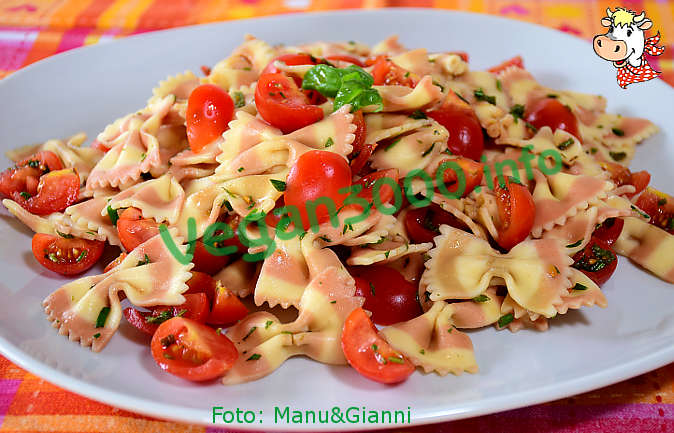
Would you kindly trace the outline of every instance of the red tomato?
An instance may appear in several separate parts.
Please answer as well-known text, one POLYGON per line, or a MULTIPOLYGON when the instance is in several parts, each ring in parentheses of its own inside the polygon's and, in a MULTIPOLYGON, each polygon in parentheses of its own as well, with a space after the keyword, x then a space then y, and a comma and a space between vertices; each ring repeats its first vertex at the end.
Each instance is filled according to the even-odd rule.
POLYGON ((471 107, 452 92, 449 92, 444 102, 440 107, 426 113, 430 117, 447 129, 449 133, 448 148, 452 154, 464 156, 474 160, 479 161, 484 149, 484 138, 482 129, 478 119, 471 107))
POLYGON ((508 177, 505 182, 505 188, 500 186, 498 180, 494 181, 496 186, 494 190, 497 197, 497 203, 499 218, 499 223, 497 224, 498 236, 497 243, 504 249, 509 250, 522 241, 528 236, 533 226, 535 215, 535 205, 531 194, 525 186, 514 182, 508 177))
POLYGON ((192 262, 194 263, 194 267, 191 271, 203 272, 212 275, 217 273, 229 263, 230 257, 229 255, 220 256, 214 255, 208 252, 204 244, 201 240, 197 240, 195 244, 194 254, 192 262))
POLYGON ((373 64, 374 66, 371 73, 374 79, 374 85, 399 85, 414 88, 418 82, 419 77, 415 74, 410 72, 399 66, 389 59, 384 55, 379 55, 374 60, 370 60, 365 64, 373 64))
MULTIPOLYGON (((338 154, 326 151, 314 150, 303 154, 291 168, 287 176, 286 187, 284 194, 284 201, 286 205, 293 205, 298 207, 305 229, 310 228, 310 222, 305 205, 307 201, 325 197, 333 201, 335 205, 335 209, 339 209, 348 194, 339 194, 339 189, 351 186, 351 170, 345 159, 338 154)), ((319 224, 329 220, 329 214, 325 205, 319 205, 316 209, 316 216, 319 224)))
MULTIPOLYGON (((391 179, 394 183, 398 184, 399 174, 397 168, 392 168, 375 172, 363 177, 354 183, 362 185, 363 187, 362 191, 357 196, 364 198, 369 202, 373 204, 374 200, 373 196, 374 190, 374 185, 378 179, 386 178, 391 179)), ((379 190, 380 201, 384 204, 389 203, 394 197, 394 190, 388 185, 382 185, 379 190)))
POLYGON ((492 73, 497 74, 501 72, 509 67, 513 66, 524 69, 523 60, 519 55, 507 60, 496 66, 489 68, 488 71, 492 73))
POLYGON ((635 192, 627 195, 628 197, 632 197, 644 191, 650 182, 651 176, 648 171, 642 170, 643 171, 635 172, 631 173, 631 183, 635 188, 635 192))
POLYGON ((578 252, 573 256, 574 262, 573 266, 585 274, 598 285, 601 285, 607 281, 616 269, 617 263, 617 257, 610 245, 600 238, 593 236, 584 249, 578 252))
POLYGON ((77 201, 79 196, 80 184, 80 180, 79 176, 74 169, 61 169, 63 170, 52 171, 41 176, 38 183, 35 196, 25 192, 12 192, 12 199, 28 211, 34 214, 43 215, 62 211, 69 206, 77 201))
POLYGON ((194 89, 190 95, 188 101, 186 115, 187 136, 190 147, 193 152, 198 152, 221 135, 228 127, 228 123, 232 120, 234 113, 234 103, 230 95, 218 86, 211 84, 203 84, 194 89))
POLYGON ((344 354, 349 364, 363 376, 375 381, 388 384, 398 383, 407 379, 414 371, 415 367, 401 354, 395 351, 380 335, 362 307, 352 311, 345 321, 341 339, 341 343, 344 354))
POLYGON ((617 218, 610 218, 605 221, 597 228, 595 230, 592 235, 594 237, 603 240, 607 245, 612 246, 620 235, 624 226, 624 220, 617 218))
POLYGON ((210 306, 212 302, 215 294, 216 286, 216 281, 209 275, 205 273, 191 270, 192 277, 187 281, 188 289, 183 295, 201 293, 203 293, 207 296, 210 306))
POLYGON ((111 270, 118 266, 127 256, 127 252, 122 252, 119 256, 109 263, 108 264, 104 269, 104 273, 106 273, 111 270))
POLYGON ((185 302, 177 306, 162 306, 153 308, 151 312, 142 312, 131 307, 124 309, 123 313, 128 322, 137 329, 146 334, 153 335, 156 331, 160 324, 174 317, 182 317, 193 320, 200 323, 204 323, 209 314, 209 305, 207 296, 203 293, 198 293, 194 294, 184 294, 185 302))
POLYGON ((353 150, 349 156, 351 168, 353 173, 358 174, 366 164, 374 149, 372 145, 365 144, 365 141, 367 132, 366 125, 362 111, 361 109, 352 114, 354 115, 353 122, 356 126, 356 129, 354 133, 355 138, 352 144, 353 150))
POLYGON ((105 153, 106 152, 107 152, 111 149, 107 147, 102 143, 96 139, 92 142, 91 147, 99 150, 105 153))
POLYGON ((60 160, 57 155, 50 151, 41 151, 19 162, 13 167, 6 169, 0 176, 0 192, 8 197, 13 197, 15 193, 27 192, 31 196, 37 194, 37 189, 39 182, 39 178, 43 175, 52 171, 61 170, 63 167, 60 160))
POLYGON ((363 308, 373 313, 371 320, 380 325, 389 325, 413 319, 422 313, 417 297, 418 293, 418 287, 410 283, 396 270, 387 266, 379 265, 355 267, 350 269, 356 281, 356 296, 361 296, 365 298, 363 308))
MULTIPOLYGON (((459 157, 453 160, 461 169, 463 173, 465 181, 464 191, 461 197, 465 197, 468 195, 482 182, 483 174, 483 165, 470 159, 462 157, 459 157)), ((456 172, 449 167, 444 172, 444 181, 448 191, 452 192, 456 192, 458 188, 458 176, 456 172)), ((444 163, 448 161, 452 161, 451 159, 447 159, 440 162, 439 167, 444 163)))
POLYGON ((648 185, 650 181, 650 173, 647 171, 641 171, 633 173, 626 167, 620 164, 612 162, 605 161, 600 163, 602 167, 607 171, 611 179, 617 186, 632 185, 636 188, 634 193, 625 194, 630 198, 642 192, 648 185))
POLYGON ((125 249, 129 252, 141 244, 153 237, 159 233, 158 225, 154 219, 148 218, 142 218, 142 214, 140 210, 136 208, 131 207, 124 210, 119 216, 117 223, 117 228, 121 242, 125 249))
POLYGON ((226 216, 224 222, 230 226, 234 235, 230 238, 222 242, 222 246, 227 246, 234 245, 237 249, 237 254, 242 254, 247 252, 247 247, 242 244, 240 239, 238 235, 238 227, 241 220, 241 217, 236 214, 231 214, 226 216))
POLYGON ((207 319, 207 323, 214 325, 228 325, 232 324, 246 316, 249 313, 247 309, 235 294, 220 285, 217 285, 210 313, 207 319))
POLYGON ((204 381, 214 379, 221 376, 232 367, 238 356, 237 350, 233 343, 224 335, 207 326, 192 320, 179 317, 175 317, 161 324, 153 336, 151 343, 151 349, 153 357, 160 368, 176 376, 193 381, 204 381))
POLYGON ((362 61, 357 58, 353 56, 347 55, 333 55, 325 57, 328 60, 337 61, 341 61, 351 63, 360 67, 365 67, 365 65, 362 61))
POLYGON ((447 54, 453 54, 457 55, 465 62, 469 62, 469 54, 463 51, 452 51, 447 54))
POLYGON ((54 272, 64 275, 73 275, 82 273, 91 268, 101 258, 105 243, 101 241, 88 240, 77 238, 67 238, 41 233, 37 233, 33 236, 32 243, 32 251, 37 261, 46 268, 54 272))
POLYGON ((413 243, 418 243, 433 242, 433 239, 440 234, 439 226, 444 224, 459 228, 464 228, 465 224, 463 223, 450 213, 444 210, 438 205, 434 203, 428 206, 419 208, 410 208, 406 213, 404 222, 407 233, 413 243))
POLYGON ((650 223, 674 235, 674 198, 651 187, 649 187, 637 198, 636 205, 650 216, 650 223))
POLYGON ((543 98, 532 104, 532 107, 527 107, 525 117, 528 123, 539 129, 545 126, 551 127, 553 133, 557 129, 561 129, 579 138, 580 136, 576 117, 569 107, 564 105, 554 98, 543 98))
POLYGON ((282 130, 286 134, 321 120, 324 115, 322 109, 315 105, 311 105, 308 97, 302 93, 295 82, 285 75, 278 73, 276 74, 264 74, 259 77, 255 93, 255 103, 259 113, 263 119, 272 125, 282 130))
POLYGON ((302 53, 298 53, 296 54, 285 54, 278 57, 271 61, 263 70, 261 74, 276 74, 282 72, 273 64, 277 61, 284 63, 289 66, 310 65, 314 65, 318 63, 318 60, 314 57, 308 54, 302 53))

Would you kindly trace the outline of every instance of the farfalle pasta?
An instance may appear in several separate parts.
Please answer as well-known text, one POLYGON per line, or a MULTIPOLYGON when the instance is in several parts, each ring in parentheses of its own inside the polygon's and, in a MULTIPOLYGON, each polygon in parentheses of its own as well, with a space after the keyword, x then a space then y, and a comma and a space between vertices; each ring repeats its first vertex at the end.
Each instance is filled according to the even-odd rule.
POLYGON ((274 45, 247 35, 243 44, 200 76, 190 70, 169 76, 150 91, 146 106, 108 124, 88 147, 84 133, 7 152, 14 165, 0 179, 4 207, 35 233, 32 246, 36 260, 49 270, 66 275, 81 275, 98 261, 106 244, 122 251, 102 272, 79 276, 55 290, 42 301, 48 319, 59 333, 99 353, 124 321, 152 337, 150 352, 163 370, 198 382, 218 378, 226 385, 258 380, 274 372, 290 357, 302 355, 325 364, 350 365, 365 377, 389 384, 405 380, 415 369, 439 375, 477 373, 481 347, 474 347, 467 329, 546 330, 570 310, 610 304, 601 287, 615 270, 619 253, 666 282, 674 283, 674 198, 649 187, 649 172, 627 169, 639 143, 658 130, 649 120, 607 113, 605 97, 543 87, 517 60, 486 71, 471 70, 467 53, 407 49, 393 36, 372 47, 356 42, 311 42, 296 46, 274 45), (556 113, 555 120, 540 121, 541 106, 556 113))

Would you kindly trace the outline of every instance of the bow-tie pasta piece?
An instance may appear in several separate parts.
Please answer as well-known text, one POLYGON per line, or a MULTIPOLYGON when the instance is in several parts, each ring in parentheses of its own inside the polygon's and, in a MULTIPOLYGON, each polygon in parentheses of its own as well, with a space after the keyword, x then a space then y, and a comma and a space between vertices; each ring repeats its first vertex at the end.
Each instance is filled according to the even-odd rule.
POLYGON ((639 218, 629 217, 624 219, 624 226, 621 234, 614 244, 614 248, 617 253, 627 257, 667 282, 674 283, 674 249, 674 236, 663 230, 639 218))
MULTIPOLYGON (((116 209, 132 207, 140 209, 144 218, 153 218, 159 223, 166 221, 170 225, 176 224, 183 206, 185 198, 185 193, 183 189, 176 179, 171 174, 166 174, 158 178, 140 183, 121 192, 110 199, 108 206, 111 209, 116 209)), ((108 215, 108 210, 106 206, 101 212, 102 215, 108 215)))
MULTIPOLYGON (((422 78, 413 89, 405 86, 390 85, 382 86, 373 86, 373 89, 377 90, 382 98, 383 102, 383 112, 411 111, 425 108, 439 102, 443 99, 443 94, 440 86, 433 83, 433 78, 429 75, 422 78)), ((370 107, 365 110, 375 110, 376 108, 370 107)))
MULTIPOLYGON (((173 255, 159 234, 137 247, 116 267, 104 274, 81 278, 61 287, 44 299, 43 304, 48 318, 61 334, 68 336, 71 341, 79 341, 82 346, 91 346, 92 350, 97 352, 104 348, 108 341, 118 328, 122 314, 120 302, 120 292, 124 293, 129 301, 135 306, 150 307, 160 305, 178 305, 186 301, 182 295, 188 288, 186 282, 191 276, 190 271, 192 264, 182 265, 173 255)), ((182 244, 182 240, 173 229, 168 235, 181 254, 185 254, 187 246, 182 244)))
POLYGON ((235 49, 231 55, 214 65, 208 76, 202 79, 202 82, 207 83, 215 84, 227 91, 234 91, 245 86, 249 86, 257 81, 260 74, 266 65, 276 57, 281 54, 274 48, 265 42, 247 34, 245 42, 235 49))

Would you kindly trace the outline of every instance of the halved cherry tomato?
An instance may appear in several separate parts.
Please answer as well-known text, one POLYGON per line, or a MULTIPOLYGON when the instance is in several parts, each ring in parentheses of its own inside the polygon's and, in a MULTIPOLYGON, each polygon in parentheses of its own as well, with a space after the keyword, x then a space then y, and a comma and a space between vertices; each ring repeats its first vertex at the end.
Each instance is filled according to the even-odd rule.
MULTIPOLYGON (((303 154, 291 168, 287 176, 286 187, 284 194, 284 204, 298 206, 305 230, 311 226, 306 207, 307 201, 325 198, 332 200, 335 205, 335 209, 339 209, 348 194, 340 194, 338 190, 351 186, 351 170, 345 159, 338 154, 326 151, 314 150, 303 154)), ((328 220, 330 215, 325 205, 319 205, 316 209, 316 216, 319 224, 328 220)))
POLYGON ((433 242, 433 239, 440 234, 439 227, 444 224, 461 229, 465 228, 465 224, 450 213, 444 210, 436 204, 432 203, 431 205, 419 208, 410 208, 406 213, 404 222, 407 233, 411 240, 415 243, 420 243, 433 242))
POLYGON ((381 337, 370 319, 361 307, 352 311, 345 321, 341 339, 341 343, 344 354, 349 364, 362 375, 377 382, 389 384, 398 383, 407 379, 414 371, 415 367, 401 354, 396 351, 381 337))
POLYGON ((601 285, 607 281, 616 269, 617 263, 617 257, 610 245, 600 238, 593 236, 584 249, 578 252, 573 256, 574 262, 573 267, 578 269, 585 274, 598 285, 601 285))
POLYGON ((478 119, 473 110, 467 103, 463 101, 453 92, 449 92, 442 105, 434 110, 425 113, 439 123, 449 131, 449 137, 447 145, 450 152, 455 155, 460 155, 474 160, 479 161, 484 149, 484 138, 482 129, 478 119))
POLYGON ((92 142, 91 147, 99 150, 105 153, 109 151, 112 148, 107 147, 102 143, 98 140, 97 139, 92 142))
POLYGON ((162 306, 153 308, 152 311, 142 312, 134 308, 130 307, 123 310, 123 314, 128 322, 137 329, 146 334, 151 335, 155 333, 160 324, 174 317, 182 317, 193 320, 200 323, 204 323, 209 313, 209 306, 208 299, 205 293, 198 293, 190 294, 184 293, 185 303, 175 306, 162 306))
POLYGON ((211 310, 206 322, 213 325, 230 325, 241 319, 247 315, 248 311, 239 298, 226 288, 218 284, 216 288, 211 310))
POLYGON ((235 246, 237 249, 237 254, 242 254, 247 251, 247 247, 242 244, 239 236, 238 235, 238 227, 241 220, 240 216, 236 214, 230 214, 225 217, 224 222, 232 228, 232 233, 234 233, 234 236, 222 242, 222 246, 235 246))
POLYGON ((255 103, 259 113, 265 121, 280 129, 286 134, 318 121, 324 117, 323 109, 315 105, 311 105, 308 97, 302 93, 295 82, 290 78, 280 73, 261 75, 257 83, 255 94, 255 103))
POLYGON ((332 55, 325 58, 328 60, 337 61, 341 61, 350 63, 356 65, 360 67, 365 67, 365 65, 362 61, 357 58, 353 56, 347 55, 332 55))
POLYGON ((519 55, 507 60, 496 66, 489 68, 488 71, 492 73, 497 74, 501 72, 509 67, 513 66, 524 69, 523 59, 519 55))
POLYGON ((216 281, 209 275, 205 273, 191 270, 192 277, 187 281, 188 289, 183 295, 201 293, 203 293, 207 296, 210 306, 214 298, 216 287, 216 281))
POLYGON ((109 263, 108 263, 104 269, 104 273, 106 273, 111 270, 118 266, 127 256, 127 252, 122 252, 119 256, 109 263))
POLYGON ((457 55, 465 62, 469 62, 469 54, 463 51, 452 51, 447 54, 453 54, 457 55))
POLYGON ((505 178, 505 185, 501 186, 497 180, 494 181, 496 186, 494 190, 497 197, 497 204, 499 219, 497 226, 498 236, 497 243, 507 251, 525 239, 529 234, 533 226, 535 215, 535 205, 531 194, 525 186, 514 182, 510 177, 505 178))
POLYGON ((46 268, 54 272, 64 275, 75 275, 84 272, 92 267, 101 258, 105 243, 101 241, 89 240, 78 238, 71 238, 41 233, 37 233, 33 236, 32 243, 32 251, 37 261, 46 268))
POLYGON ((61 162, 57 155, 50 151, 40 151, 19 162, 13 167, 9 168, 0 174, 0 192, 8 197, 13 197, 15 193, 20 193, 25 192, 32 196, 37 194, 37 187, 41 176, 52 171, 61 170, 63 167, 61 162))
POLYGON ((28 211, 34 214, 43 215, 62 211, 69 206, 77 201, 79 195, 80 185, 80 180, 79 176, 74 169, 61 169, 63 170, 52 171, 39 177, 36 194, 32 195, 26 192, 12 192, 12 199, 28 211))
POLYGON ((638 198, 635 205, 640 208, 650 216, 650 223, 674 235, 674 198, 671 196, 649 186, 638 198))
POLYGON ((384 55, 380 55, 373 60, 366 61, 366 65, 373 64, 374 66, 371 73, 374 79, 374 85, 399 85, 414 88, 418 82, 419 77, 415 74, 399 66, 384 55))
MULTIPOLYGON (((440 162, 439 167, 444 163, 448 161, 453 161, 461 167, 465 181, 464 191, 461 197, 465 197, 468 195, 482 182, 483 174, 483 165, 480 163, 464 157, 459 157, 452 160, 450 159, 446 159, 440 162)), ((448 167, 444 172, 444 181, 448 191, 455 192, 458 190, 458 176, 455 171, 448 167)))
POLYGON ((527 107, 525 115, 526 121, 538 129, 547 126, 551 128, 553 132, 557 129, 561 129, 575 136, 580 138, 577 119, 569 107, 564 105, 556 99, 545 97, 533 103, 531 107, 527 107))
POLYGON ((357 110, 353 115, 353 122, 356 127, 354 134, 355 136, 353 143, 352 142, 353 150, 349 156, 351 168, 353 173, 358 174, 365 165, 371 154, 374 149, 374 147, 370 145, 366 145, 365 141, 367 133, 366 126, 362 110, 357 110))
POLYGON ((635 192, 631 193, 625 195, 631 198, 644 190, 649 184, 651 176, 648 171, 631 172, 628 168, 620 164, 613 162, 605 161, 600 163, 600 164, 608 173, 611 179, 617 186, 632 185, 635 187, 635 192))
MULTIPOLYGON (((397 168, 376 171, 364 177, 353 183, 362 185, 363 187, 362 191, 357 195, 372 203, 374 202, 373 194, 374 192, 374 186, 377 180, 385 178, 391 179, 394 183, 398 184, 399 173, 397 168)), ((383 184, 379 190, 380 201, 384 204, 389 203, 394 196, 394 192, 391 186, 383 184)))
POLYGON ((140 209, 129 207, 120 214, 117 223, 117 228, 121 242, 128 253, 141 244, 153 237, 159 233, 159 226, 154 219, 148 218, 143 218, 140 209))
MULTIPOLYGON (((201 240, 196 240, 195 245, 194 254, 192 262, 194 263, 194 267, 192 271, 203 272, 212 275, 217 273, 229 263, 230 257, 229 255, 218 256, 209 253, 204 244, 201 240)), ((221 246, 218 242, 217 246, 221 246)))
POLYGON ((387 266, 379 265, 372 266, 354 267, 349 270, 356 280, 356 296, 361 296, 365 298, 364 308, 372 313, 371 320, 380 325, 389 325, 409 320, 421 314, 421 308, 417 299, 418 293, 418 287, 410 283, 396 270, 387 266))
POLYGON ((214 379, 221 376, 232 367, 238 356, 237 350, 233 343, 224 335, 207 326, 192 320, 179 317, 175 317, 161 324, 153 336, 151 343, 151 349, 154 360, 160 368, 176 376, 193 381, 204 381, 214 379))
POLYGON ((228 127, 228 123, 232 120, 234 113, 234 103, 230 95, 218 86, 211 84, 203 84, 194 89, 191 93, 188 100, 186 115, 187 136, 190 147, 193 152, 198 152, 221 135, 228 127))
POLYGON ((592 235, 594 237, 603 240, 607 245, 612 246, 620 235, 624 226, 624 220, 620 218, 610 218, 605 221, 597 228, 595 230, 592 235))

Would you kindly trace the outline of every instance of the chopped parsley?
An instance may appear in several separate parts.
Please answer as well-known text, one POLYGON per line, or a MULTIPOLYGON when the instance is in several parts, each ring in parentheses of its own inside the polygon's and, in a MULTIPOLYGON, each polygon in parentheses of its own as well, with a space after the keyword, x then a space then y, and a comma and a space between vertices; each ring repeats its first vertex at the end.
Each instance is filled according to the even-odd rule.
POLYGON ((508 313, 508 314, 501 316, 498 320, 497 324, 499 328, 503 328, 513 321, 514 317, 512 313, 508 313))
POLYGON ((483 90, 482 88, 478 88, 473 92, 476 99, 480 101, 484 101, 494 105, 496 104, 496 97, 494 96, 486 95, 483 90))
POLYGON ((88 255, 88 251, 86 250, 82 250, 78 257, 77 256, 76 262, 79 263, 88 255))
POLYGON ((378 352, 378 346, 376 344, 372 344, 371 346, 372 350, 376 352, 377 350, 378 352))
POLYGON ((630 205, 630 208, 641 216, 646 219, 650 219, 651 218, 649 214, 646 213, 640 209, 633 205, 630 205))
POLYGON ((425 355, 425 350, 423 349, 422 348, 419 352, 420 354, 425 355))
POLYGON ((21 192, 20 195, 23 199, 27 200, 32 197, 30 193, 23 191, 25 192, 21 192))
POLYGON ((150 263, 150 259, 148 255, 146 254, 144 254, 144 256, 143 260, 139 261, 137 264, 137 266, 142 266, 150 263))
POLYGON ((532 124, 528 122, 525 122, 525 124, 526 128, 531 130, 531 131, 535 133, 538 132, 538 128, 537 128, 532 124))
POLYGON ((384 148, 384 151, 388 151, 402 139, 403 138, 398 138, 392 142, 384 148))
POLYGON ((265 330, 269 328, 273 323, 273 321, 269 320, 265 322, 265 330))
POLYGON ((405 360, 399 357, 394 357, 392 356, 387 358, 388 362, 400 364, 404 364, 405 360))
POLYGON ((558 98, 558 95, 556 94, 552 94, 553 93, 545 95, 549 98, 556 99, 558 98))
POLYGON ((659 206, 662 206, 666 204, 667 203, 667 199, 665 198, 660 198, 657 203, 658 203, 659 206))
POLYGON ((390 254, 390 250, 387 250, 384 254, 386 259, 388 259, 390 254))
POLYGON ((591 247, 592 256, 589 257, 584 255, 572 265, 574 268, 590 272, 597 272, 603 269, 611 263, 616 260, 616 256, 612 251, 602 248, 596 244, 591 247))
POLYGON ((233 98, 235 107, 238 108, 244 107, 246 103, 244 94, 240 91, 235 91, 233 94, 233 98))
POLYGON ((471 299, 475 302, 482 303, 490 301, 491 299, 489 296, 482 294, 478 296, 477 296, 471 299))
POLYGON ((502 91, 502 85, 501 81, 497 79, 496 82, 496 88, 500 91, 502 91))
POLYGON ((147 323, 152 324, 160 324, 174 317, 180 317, 184 315, 187 311, 186 309, 182 309, 175 315, 173 309, 167 309, 163 310, 159 313, 160 314, 147 316, 145 319, 147 323))
POLYGON ((70 234, 66 234, 61 232, 57 230, 57 234, 62 237, 67 239, 71 239, 75 237, 74 236, 70 234))
POLYGON ((245 336, 242 339, 242 341, 245 341, 257 328, 257 326, 252 326, 245 336))
POLYGON ((418 109, 412 112, 409 117, 415 119, 427 119, 428 117, 424 112, 418 109))
POLYGON ((240 172, 244 171, 244 167, 239 167, 237 171, 240 172))
POLYGON ((29 167, 34 168, 39 168, 40 166, 40 162, 36 160, 29 160, 27 164, 25 164, 29 167))
POLYGON ((109 309, 111 308, 106 306, 101 309, 97 317, 95 326, 96 328, 100 328, 104 326, 111 309, 109 309))
POLYGON ((583 290, 587 290, 587 286, 584 285, 580 283, 576 283, 572 289, 573 290, 577 290, 581 291, 583 290))
POLYGON ((332 242, 331 239, 324 235, 320 235, 322 236, 318 236, 318 238, 326 242, 326 243, 330 243, 332 242))
POLYGON ((618 161, 624 160, 627 155, 626 152, 616 152, 610 151, 609 154, 613 160, 618 161))
POLYGON ((468 100, 463 97, 460 93, 454 91, 455 95, 460 99, 467 104, 469 104, 468 100))
POLYGON ((581 239, 571 244, 566 245, 566 248, 574 248, 578 246, 582 243, 584 239, 581 239))
POLYGON ((375 287, 372 282, 367 283, 369 284, 370 290, 373 296, 377 296, 376 295, 375 287))
POLYGON ((334 145, 334 141, 332 137, 328 137, 327 141, 326 139, 325 148, 326 148, 330 147, 334 145))
POLYGON ((117 209, 113 209, 108 205, 107 209, 107 213, 110 220, 114 227, 115 226, 116 226, 119 218, 118 211, 117 209))
POLYGON ((282 192, 286 190, 286 182, 279 180, 274 179, 270 179, 270 181, 272 185, 277 191, 282 192))
POLYGON ((513 117, 515 121, 516 123, 518 119, 522 119, 524 115, 525 111, 525 106, 521 104, 516 104, 511 108, 510 113, 513 117))
POLYGON ((561 150, 565 150, 569 147, 574 143, 574 139, 570 138, 561 143, 556 147, 561 150))
POLYGON ((92 336, 96 339, 100 338, 101 334, 99 333, 97 333, 92 336))
POLYGON ((594 147, 593 146, 590 150, 591 155, 592 154, 596 154, 598 152, 598 148, 594 147))
POLYGON ((247 361, 255 361, 260 359, 261 357, 261 355, 257 353, 253 353, 248 359, 247 357, 247 361))
POLYGON ((223 206, 229 211, 232 212, 233 210, 233 208, 231 204, 228 200, 226 200, 223 202, 223 206))
POLYGON ((612 130, 613 134, 614 134, 621 137, 625 135, 625 134, 624 130, 617 128, 613 127, 612 130))
POLYGON ((435 145, 435 143, 432 143, 431 146, 430 146, 422 153, 422 157, 424 157, 431 153, 435 145))

